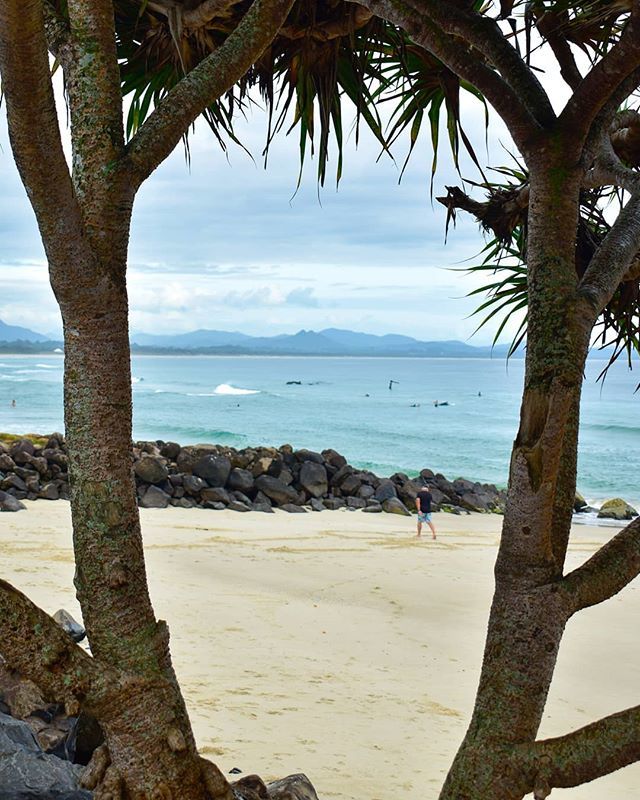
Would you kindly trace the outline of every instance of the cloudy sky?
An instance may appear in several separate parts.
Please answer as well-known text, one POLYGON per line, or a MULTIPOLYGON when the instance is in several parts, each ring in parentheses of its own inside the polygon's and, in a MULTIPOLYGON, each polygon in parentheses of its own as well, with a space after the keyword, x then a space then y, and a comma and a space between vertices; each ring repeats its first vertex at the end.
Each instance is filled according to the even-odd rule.
MULTIPOLYGON (((255 162, 232 143, 226 157, 203 125, 191 139, 191 165, 188 169, 181 147, 155 172, 139 192, 134 211, 129 262, 129 283, 132 331, 173 333, 208 327, 264 335, 335 326, 379 334, 402 333, 423 339, 468 338, 478 323, 469 317, 475 302, 463 296, 476 285, 468 276, 454 270, 474 261, 484 242, 473 221, 461 219, 444 244, 445 210, 428 195, 431 152, 427 140, 417 146, 403 181, 398 185, 399 167, 406 151, 406 140, 397 149, 397 163, 378 157, 378 146, 365 134, 356 152, 352 136, 347 147, 343 177, 338 192, 332 180, 318 193, 314 163, 308 161, 300 190, 295 193, 298 171, 297 133, 276 140, 266 171, 260 156, 265 136, 265 116, 256 108, 247 122, 238 125, 239 136, 254 156, 255 162)), ((59 314, 47 280, 43 251, 32 213, 12 161, 3 109, 0 124, 0 319, 50 334, 60 330, 59 314)), ((505 163, 509 160, 500 143, 508 140, 499 126, 491 137, 492 154, 485 152, 482 108, 470 100, 466 118, 482 162, 505 163)), ((435 195, 447 184, 459 183, 443 144, 435 187, 435 195)), ((490 330, 480 332, 470 343, 483 344, 491 340, 490 330)))

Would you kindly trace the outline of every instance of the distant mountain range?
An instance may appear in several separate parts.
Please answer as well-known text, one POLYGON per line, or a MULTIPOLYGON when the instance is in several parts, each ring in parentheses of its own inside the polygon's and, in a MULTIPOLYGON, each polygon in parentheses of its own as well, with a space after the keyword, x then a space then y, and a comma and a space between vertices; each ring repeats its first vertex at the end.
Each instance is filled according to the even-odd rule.
MULTIPOLYGON (((243 333, 201 329, 184 334, 164 335, 137 333, 131 335, 132 351, 139 354, 210 355, 277 355, 415 357, 468 358, 505 357, 509 345, 485 346, 473 346, 457 340, 437 341, 421 341, 411 337, 396 334, 376 335, 335 328, 327 328, 320 331, 302 330, 295 334, 284 334, 267 337, 254 337, 243 333)), ((6 324, 0 320, 0 353, 40 353, 51 352, 62 347, 62 342, 25 328, 6 324)), ((590 355, 595 358, 607 358, 609 354, 595 351, 590 355)), ((522 357, 523 353, 521 349, 515 357, 522 357)))
POLYGON ((43 335, 22 327, 9 325, 0 320, 0 342, 45 342, 49 340, 49 337, 43 335))
MULTIPOLYGON (((211 330, 202 330, 176 335, 132 334, 131 341, 135 349, 171 350, 183 352, 282 355, 385 356, 426 357, 487 357, 493 352, 488 346, 475 347, 456 340, 425 342, 406 336, 391 334, 381 336, 328 327, 320 331, 302 330, 295 334, 284 334, 267 337, 253 337, 242 333, 211 330)), ((505 344, 493 349, 494 355, 504 355, 508 348, 505 344)))

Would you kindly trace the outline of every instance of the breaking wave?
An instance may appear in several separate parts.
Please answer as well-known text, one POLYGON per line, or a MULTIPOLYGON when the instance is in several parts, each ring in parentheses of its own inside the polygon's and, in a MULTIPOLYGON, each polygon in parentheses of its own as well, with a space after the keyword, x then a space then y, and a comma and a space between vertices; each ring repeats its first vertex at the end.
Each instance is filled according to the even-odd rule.
POLYGON ((246 389, 235 387, 229 384, 224 383, 218 385, 214 390, 214 395, 251 395, 260 393, 259 390, 246 389))

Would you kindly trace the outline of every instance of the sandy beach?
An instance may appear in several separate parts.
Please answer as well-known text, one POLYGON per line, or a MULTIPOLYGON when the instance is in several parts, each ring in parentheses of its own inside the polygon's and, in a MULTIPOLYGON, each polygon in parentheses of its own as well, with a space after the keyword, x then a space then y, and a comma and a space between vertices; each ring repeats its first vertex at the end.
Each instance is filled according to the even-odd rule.
MULTIPOLYGON (((435 515, 439 541, 414 539, 413 518, 343 511, 301 514, 247 514, 171 508, 142 511, 149 580, 156 613, 169 622, 174 663, 190 710, 199 748, 226 772, 235 767, 268 779, 303 770, 313 782, 321 800, 393 800, 397 797, 435 799, 468 722, 477 681, 492 587, 492 575, 501 519, 491 515, 435 515)), ((640 583, 638 579, 612 601, 579 614, 567 628, 542 730, 544 736, 558 735, 637 702, 640 683, 640 583)), ((69 509, 68 503, 37 501, 24 512, 0 515, 1 575, 51 613, 63 607, 80 617, 74 592, 69 509)), ((556 794, 583 800, 632 800, 640 786, 640 764, 588 785, 556 794)), ((568 566, 579 564, 617 529, 575 526, 568 566)))

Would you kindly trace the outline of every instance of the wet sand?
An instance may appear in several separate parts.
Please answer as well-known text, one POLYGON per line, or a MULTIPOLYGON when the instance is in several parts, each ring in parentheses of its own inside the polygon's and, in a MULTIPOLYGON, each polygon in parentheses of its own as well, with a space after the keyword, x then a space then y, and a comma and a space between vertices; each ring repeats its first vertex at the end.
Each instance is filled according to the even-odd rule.
MULTIPOLYGON (((468 722, 477 683, 492 587, 492 575, 501 519, 490 515, 434 515, 439 541, 414 539, 413 518, 342 511, 304 514, 247 514, 170 508, 142 511, 149 582, 156 613, 169 622, 173 657, 201 751, 227 772, 234 767, 269 778, 306 771, 322 800, 394 800, 398 796, 428 800, 436 796, 468 722)), ((612 601, 577 615, 567 628, 541 734, 556 736, 637 702, 640 683, 640 583, 638 579, 612 601)), ((73 567, 68 503, 37 501, 24 512, 0 515, 0 574, 52 614, 61 606, 80 617, 72 583, 73 567)), ((635 765, 589 785, 552 794, 584 800, 635 800, 640 786, 640 765, 635 765)), ((575 526, 568 566, 577 565, 615 533, 615 529, 575 526)))

